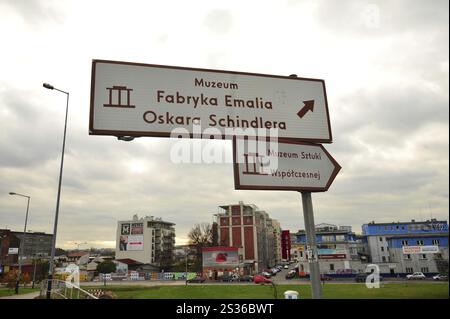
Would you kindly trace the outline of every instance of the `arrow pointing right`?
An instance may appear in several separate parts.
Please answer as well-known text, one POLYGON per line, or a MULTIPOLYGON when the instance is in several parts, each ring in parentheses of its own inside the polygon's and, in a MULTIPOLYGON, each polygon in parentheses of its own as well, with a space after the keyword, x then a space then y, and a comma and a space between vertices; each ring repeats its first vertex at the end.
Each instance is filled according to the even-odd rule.
POLYGON ((297 114, 300 118, 304 118, 302 117, 309 111, 313 112, 314 108, 314 100, 306 100, 308 101, 303 101, 304 105, 303 107, 297 114))

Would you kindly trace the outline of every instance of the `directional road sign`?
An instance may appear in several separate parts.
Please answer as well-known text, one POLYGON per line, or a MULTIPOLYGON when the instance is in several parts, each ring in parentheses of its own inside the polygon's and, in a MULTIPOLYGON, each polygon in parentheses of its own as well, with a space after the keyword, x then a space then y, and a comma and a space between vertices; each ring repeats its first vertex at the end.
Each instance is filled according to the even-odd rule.
POLYGON ((236 189, 265 190, 288 190, 318 192, 321 191, 327 191, 336 176, 341 168, 339 164, 335 161, 322 145, 304 143, 291 141, 287 141, 255 143, 255 140, 245 140, 241 138, 233 138, 234 177, 236 189))
POLYGON ((93 60, 92 67, 90 117, 89 131, 90 135, 145 136, 170 137, 174 130, 180 130, 195 138, 194 126, 199 124, 203 139, 212 135, 224 138, 241 135, 241 131, 247 129, 247 135, 256 136, 258 129, 277 130, 278 137, 318 143, 332 143, 332 138, 324 80, 250 73, 144 64, 99 60, 93 60))

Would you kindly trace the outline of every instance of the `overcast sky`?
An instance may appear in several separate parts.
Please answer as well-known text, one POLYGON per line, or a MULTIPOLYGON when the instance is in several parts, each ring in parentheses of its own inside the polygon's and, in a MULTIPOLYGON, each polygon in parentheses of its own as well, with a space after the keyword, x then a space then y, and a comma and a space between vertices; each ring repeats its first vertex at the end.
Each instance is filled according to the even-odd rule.
MULTIPOLYGON (((47 82, 70 93, 69 117, 57 246, 76 249, 76 243, 88 242, 83 247, 114 247, 117 221, 131 218, 134 214, 159 216, 176 224, 177 244, 186 242, 187 233, 194 223, 210 222, 219 205, 243 202, 255 204, 280 222, 283 229, 295 231, 304 227, 300 194, 295 192, 255 191, 235 191, 232 164, 175 164, 170 161, 170 148, 173 142, 168 139, 148 137, 122 143, 112 136, 88 136, 91 59, 101 59, 283 75, 295 73, 300 76, 325 79, 334 143, 325 147, 343 168, 328 192, 313 194, 315 221, 351 226, 360 233, 362 223, 418 220, 435 218, 447 220, 449 203, 449 53, 448 0, 420 1, 407 0, 387 1, 293 1, 62 1, 0 0, 0 191, 0 228, 23 230, 26 205, 26 198, 9 196, 8 191, 31 195, 28 230, 52 232, 55 211, 66 98, 64 94, 44 89, 42 83, 47 82)), ((218 141, 224 150, 231 150, 231 141, 218 141)))

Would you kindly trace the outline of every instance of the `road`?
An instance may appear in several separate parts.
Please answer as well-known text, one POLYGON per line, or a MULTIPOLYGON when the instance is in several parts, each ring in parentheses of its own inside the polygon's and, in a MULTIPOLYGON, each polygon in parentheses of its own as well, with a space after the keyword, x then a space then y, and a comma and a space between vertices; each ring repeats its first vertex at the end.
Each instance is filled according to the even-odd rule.
POLYGON ((0 299, 34 299, 39 296, 40 292, 39 291, 35 291, 35 292, 23 294, 7 296, 3 297, 0 297, 0 299))
MULTIPOLYGON (((128 281, 107 281, 107 285, 145 286, 159 286, 163 285, 168 286, 174 286, 185 285, 185 281, 181 280, 172 281, 168 280, 156 280, 134 281, 126 280, 128 281)), ((309 285, 310 283, 308 278, 302 279, 285 279, 285 276, 290 269, 294 266, 292 264, 289 269, 284 269, 271 278, 275 284, 280 285, 288 284, 303 285, 309 285)), ((333 278, 332 280, 324 282, 327 284, 336 284, 341 283, 356 284, 354 278, 338 278, 340 279, 333 278)), ((254 285, 250 282, 225 282, 207 281, 203 284, 212 285, 227 285, 231 284, 236 285, 254 285)), ((80 282, 81 286, 100 287, 104 285, 104 283, 99 281, 93 282, 80 282)), ((383 280, 383 283, 407 282, 405 278, 389 278, 383 280)), ((431 280, 425 280, 425 282, 441 283, 431 280)), ((200 285, 197 283, 192 283, 191 285, 200 285)), ((416 280, 412 282, 424 282, 416 280)))

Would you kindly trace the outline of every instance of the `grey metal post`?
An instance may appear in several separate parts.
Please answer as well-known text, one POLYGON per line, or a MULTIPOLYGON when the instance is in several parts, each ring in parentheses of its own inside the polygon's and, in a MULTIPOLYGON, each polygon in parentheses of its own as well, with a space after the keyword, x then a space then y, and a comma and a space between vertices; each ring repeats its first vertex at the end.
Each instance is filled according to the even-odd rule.
POLYGON ((63 168, 64 160, 65 146, 67 126, 68 111, 69 101, 69 92, 64 91, 56 88, 49 84, 45 83, 43 85, 45 88, 53 90, 53 89, 66 94, 67 99, 66 102, 66 109, 64 130, 63 139, 61 160, 58 187, 56 208, 53 233, 52 240, 51 255, 49 263, 48 281, 46 297, 47 299, 51 299, 52 282, 52 278, 54 263, 56 240, 58 221, 60 201, 61 189, 63 168))
POLYGON ((316 236, 312 202, 311 196, 311 192, 301 192, 302 196, 303 213, 304 217, 305 227, 307 242, 308 259, 309 263, 310 273, 310 280, 312 288, 312 299, 322 299, 322 293, 320 275, 320 271, 318 259, 318 254, 316 240, 316 236))

